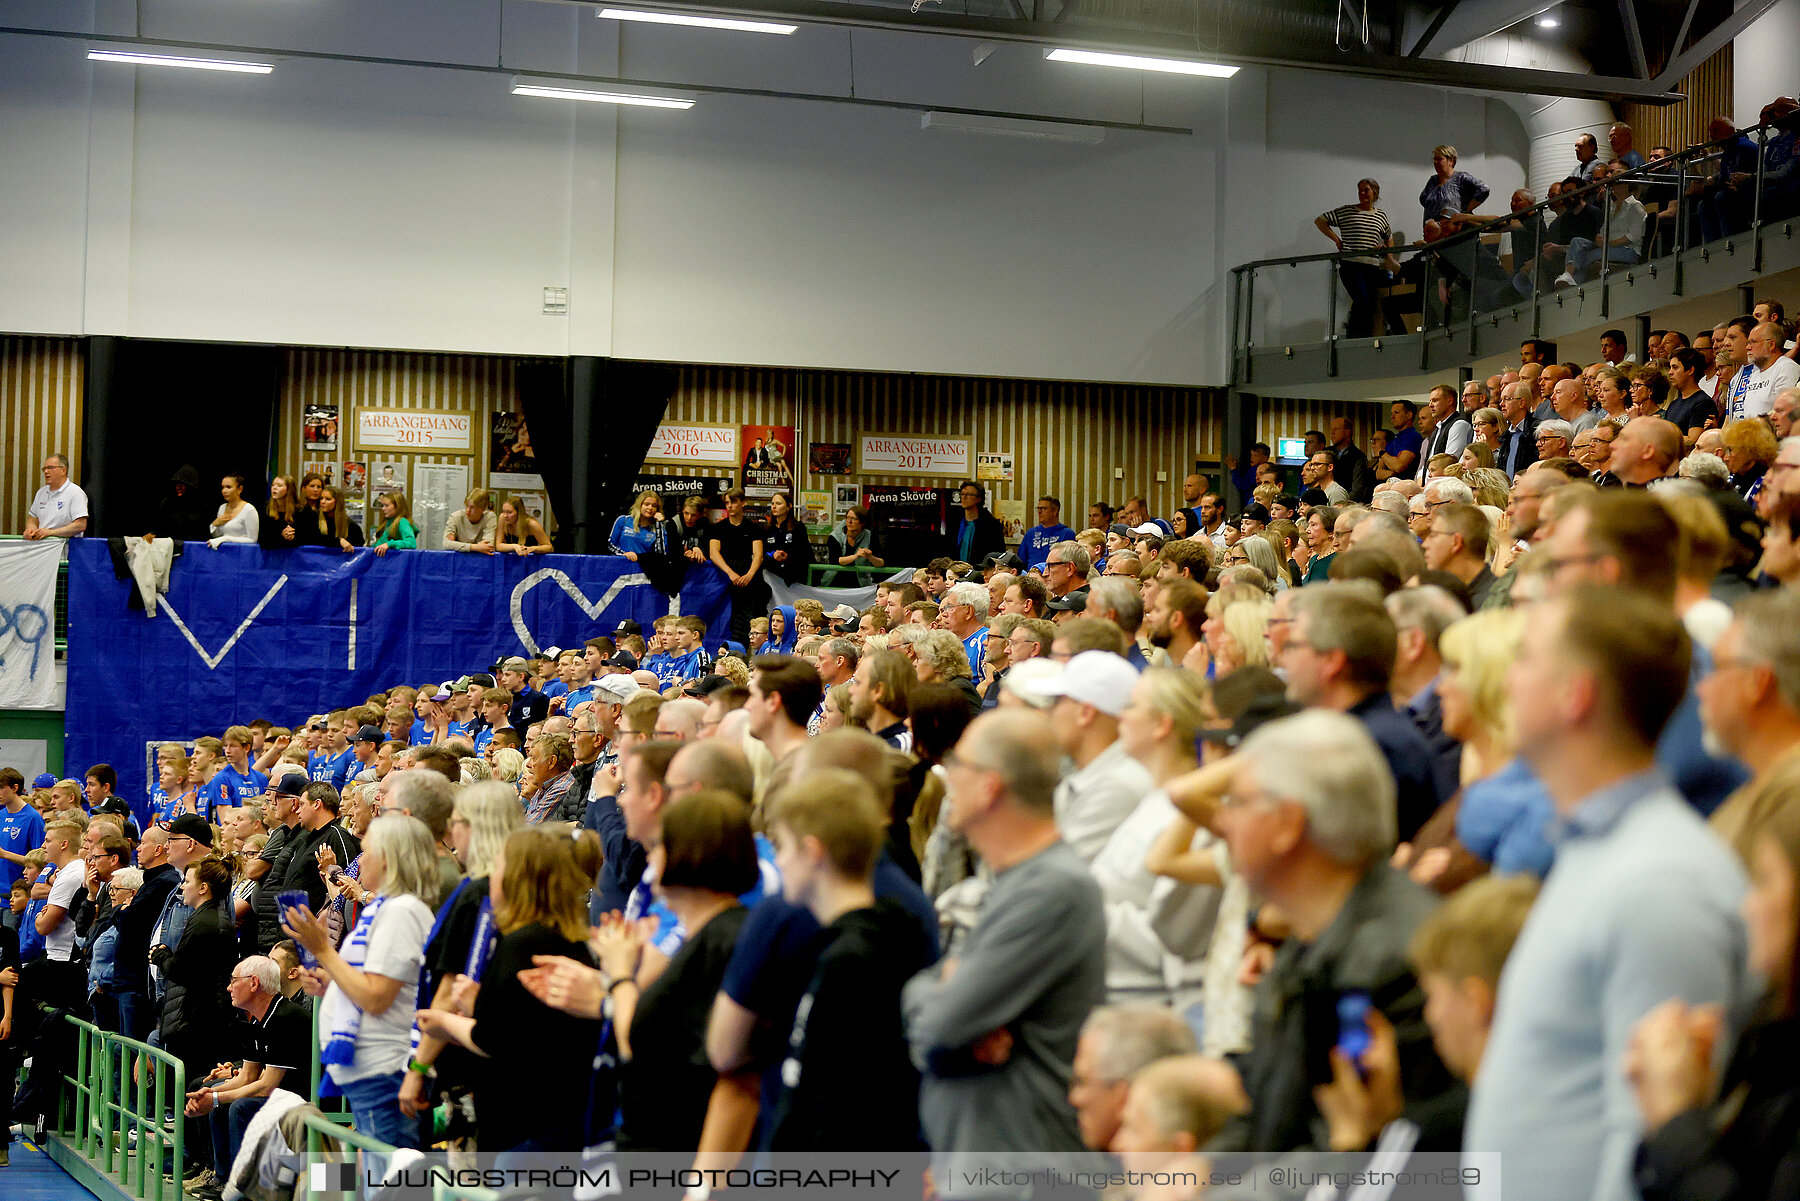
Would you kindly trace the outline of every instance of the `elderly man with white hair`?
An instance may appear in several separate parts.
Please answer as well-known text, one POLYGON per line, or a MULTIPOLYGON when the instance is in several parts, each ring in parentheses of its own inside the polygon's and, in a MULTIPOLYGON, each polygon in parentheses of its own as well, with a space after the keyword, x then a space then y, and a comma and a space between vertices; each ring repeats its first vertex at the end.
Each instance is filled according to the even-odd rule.
MULTIPOLYGON (((1712 454, 1693 452, 1684 457, 1678 466, 1677 478, 1696 481, 1709 490, 1723 489, 1729 485, 1730 471, 1721 458, 1712 454)), ((1800 439, 1790 439, 1798 444, 1800 439)))
POLYGON ((274 959, 259 954, 241 960, 231 972, 227 993, 240 1018, 221 1044, 222 1057, 230 1046, 240 1050, 243 1060, 235 1072, 221 1067, 186 1095, 185 1113, 191 1117, 209 1116, 215 1161, 227 1175, 242 1143, 246 1128, 272 1092, 286 1081, 290 1091, 304 1091, 311 1062, 312 1022, 307 1007, 281 995, 281 970, 274 959))
POLYGON ((1437 509, 1451 503, 1474 504, 1474 494, 1467 484, 1453 477, 1440 477, 1427 484, 1424 494, 1427 513, 1435 513, 1437 509))
POLYGON ((1570 422, 1558 418, 1540 422, 1535 429, 1534 439, 1539 461, 1570 456, 1575 430, 1570 422))
POLYGON ((990 606, 990 595, 983 585, 966 582, 954 585, 945 592, 940 615, 945 625, 963 644, 973 678, 981 678, 989 631, 986 627, 990 606))
POLYGON ((1208 1150, 1280 1152, 1316 1147, 1320 1114, 1313 1100, 1313 1065, 1327 1061, 1340 1026, 1338 1007, 1346 997, 1366 998, 1369 1016, 1393 1026, 1408 1103, 1435 1102, 1455 1086, 1432 1046, 1423 1016, 1424 997, 1406 956, 1413 931, 1436 904, 1434 897, 1389 864, 1397 828, 1395 787, 1384 756, 1360 721, 1346 714, 1313 709, 1263 726, 1247 737, 1232 759, 1232 783, 1219 808, 1216 824, 1252 891, 1283 914, 1293 934, 1256 989, 1251 1048, 1240 1064, 1250 1109, 1230 1121, 1208 1150))

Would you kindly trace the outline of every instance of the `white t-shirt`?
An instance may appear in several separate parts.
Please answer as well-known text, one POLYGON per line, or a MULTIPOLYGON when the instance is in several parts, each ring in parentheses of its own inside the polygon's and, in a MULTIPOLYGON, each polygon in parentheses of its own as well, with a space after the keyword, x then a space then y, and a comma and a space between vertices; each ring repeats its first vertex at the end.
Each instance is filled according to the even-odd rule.
MULTIPOLYGON (((434 918, 433 910, 417 897, 404 895, 387 898, 372 924, 366 956, 360 970, 403 982, 392 1004, 380 1015, 364 1012, 358 1030, 354 1063, 331 1066, 332 1079, 340 1084, 403 1070, 410 1056, 412 1025, 416 1015, 418 984, 426 943, 434 918)), ((335 1007, 350 1003, 334 981, 322 998, 319 1029, 322 1049, 335 1024, 335 1007)))
POLYGON ((1766 369, 1752 368, 1742 391, 1741 412, 1733 413, 1734 417, 1758 417, 1771 412, 1776 394, 1786 389, 1800 384, 1800 364, 1785 357, 1779 357, 1766 369))
POLYGON ((84 885, 84 864, 79 858, 58 870, 53 880, 47 906, 60 906, 65 910, 63 919, 45 938, 46 957, 52 961, 67 962, 71 958, 76 936, 76 925, 73 914, 77 897, 84 885))
MULTIPOLYGON (((29 515, 37 519, 39 527, 48 529, 59 528, 88 515, 88 501, 84 491, 71 481, 66 481, 61 489, 53 491, 46 485, 40 486, 34 497, 28 510, 29 515)), ((78 532, 72 536, 83 536, 78 532)))

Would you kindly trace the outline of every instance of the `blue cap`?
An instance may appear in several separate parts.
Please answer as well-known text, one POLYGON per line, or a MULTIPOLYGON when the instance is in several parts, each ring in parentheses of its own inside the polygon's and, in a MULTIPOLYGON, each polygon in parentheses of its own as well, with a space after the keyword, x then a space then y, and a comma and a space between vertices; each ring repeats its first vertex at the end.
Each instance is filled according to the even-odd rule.
POLYGON ((46 772, 38 775, 33 782, 33 789, 44 789, 52 787, 58 782, 58 778, 52 773, 46 772))

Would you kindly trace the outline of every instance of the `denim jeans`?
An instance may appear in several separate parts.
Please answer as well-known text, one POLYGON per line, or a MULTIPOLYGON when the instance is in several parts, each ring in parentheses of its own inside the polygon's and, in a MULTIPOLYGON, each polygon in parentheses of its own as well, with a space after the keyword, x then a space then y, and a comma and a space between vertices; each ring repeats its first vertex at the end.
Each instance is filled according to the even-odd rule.
MULTIPOLYGON (((1569 244, 1567 255, 1567 271, 1576 280, 1584 282, 1592 277, 1591 267, 1602 258, 1598 244, 1589 239, 1576 237, 1569 244)), ((1614 264, 1632 265, 1640 262, 1637 250, 1627 247, 1611 246, 1605 248, 1604 260, 1614 264)))
POLYGON ((417 1147, 417 1124, 403 1115, 398 1105, 398 1096, 405 1073, 397 1071, 391 1074, 366 1077, 340 1086, 354 1117, 357 1130, 396 1147, 417 1147))
POLYGON ((223 1181, 228 1179, 248 1125, 266 1101, 267 1097, 245 1097, 215 1106, 208 1116, 214 1156, 215 1171, 223 1181))

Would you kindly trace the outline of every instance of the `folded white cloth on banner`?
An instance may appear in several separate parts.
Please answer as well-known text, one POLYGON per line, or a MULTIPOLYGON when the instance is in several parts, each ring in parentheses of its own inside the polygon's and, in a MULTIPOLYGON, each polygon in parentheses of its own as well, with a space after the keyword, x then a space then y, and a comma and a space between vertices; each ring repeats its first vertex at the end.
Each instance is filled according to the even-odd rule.
POLYGON ((149 544, 136 537, 126 539, 126 558, 142 597, 146 618, 154 618, 156 614, 156 594, 168 592, 170 570, 176 542, 169 538, 160 538, 149 544))

